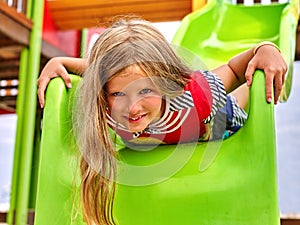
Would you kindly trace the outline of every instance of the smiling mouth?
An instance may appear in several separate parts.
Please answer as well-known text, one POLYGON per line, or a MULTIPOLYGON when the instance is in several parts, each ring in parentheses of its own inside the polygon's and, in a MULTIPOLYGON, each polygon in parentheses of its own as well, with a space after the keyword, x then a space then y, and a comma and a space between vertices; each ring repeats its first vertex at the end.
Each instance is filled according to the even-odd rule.
POLYGON ((127 117, 128 121, 131 122, 139 122, 140 120, 146 116, 146 114, 141 115, 132 117, 127 117))

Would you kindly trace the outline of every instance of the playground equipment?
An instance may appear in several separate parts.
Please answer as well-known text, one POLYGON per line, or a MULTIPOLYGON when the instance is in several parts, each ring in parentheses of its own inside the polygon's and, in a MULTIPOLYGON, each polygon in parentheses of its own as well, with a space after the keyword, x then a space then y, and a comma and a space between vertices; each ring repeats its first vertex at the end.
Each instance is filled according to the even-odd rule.
MULTIPOLYGON (((196 225, 255 225, 260 224, 275 225, 280 223, 277 193, 276 166, 276 148, 273 104, 267 104, 265 100, 265 83, 262 71, 256 71, 251 89, 249 109, 249 117, 244 127, 231 137, 221 142, 198 143, 194 145, 160 146, 150 151, 135 151, 125 147, 119 139, 118 143, 120 158, 131 168, 136 168, 133 179, 119 180, 114 207, 114 213, 119 225, 141 224, 146 225, 185 224, 196 225), (145 171, 147 175, 141 173, 137 171, 145 171)), ((291 54, 295 46, 293 40, 294 18, 293 3, 278 4, 267 6, 233 6, 226 2, 210 1, 204 8, 189 15, 184 19, 174 39, 173 43, 187 48, 200 56, 209 67, 222 63, 232 56, 262 40, 271 40, 280 46, 285 57, 292 61, 291 54), (271 21, 267 25, 263 21, 269 16, 271 21), (236 25, 240 21, 243 25, 236 25)), ((84 224, 80 215, 80 205, 78 197, 79 186, 78 153, 74 147, 74 139, 71 132, 71 112, 74 90, 80 80, 79 76, 72 76, 73 89, 67 91, 63 81, 59 78, 52 80, 47 89, 47 103, 44 110, 39 176, 38 182, 35 221, 35 225, 54 224, 84 224)), ((133 178, 125 171, 124 177, 133 178)))

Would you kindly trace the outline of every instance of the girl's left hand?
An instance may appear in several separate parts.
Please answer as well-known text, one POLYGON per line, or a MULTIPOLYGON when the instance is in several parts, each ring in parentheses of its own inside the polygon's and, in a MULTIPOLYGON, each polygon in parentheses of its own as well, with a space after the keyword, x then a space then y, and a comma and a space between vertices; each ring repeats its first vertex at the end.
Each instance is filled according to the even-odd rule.
POLYGON ((256 69, 260 69, 264 71, 266 78, 266 98, 268 102, 272 101, 273 88, 274 90, 274 103, 277 104, 280 93, 285 80, 285 75, 288 69, 287 65, 280 52, 274 46, 268 45, 263 45, 258 49, 253 57, 249 62, 245 74, 246 80, 248 85, 252 85, 252 77, 256 69))

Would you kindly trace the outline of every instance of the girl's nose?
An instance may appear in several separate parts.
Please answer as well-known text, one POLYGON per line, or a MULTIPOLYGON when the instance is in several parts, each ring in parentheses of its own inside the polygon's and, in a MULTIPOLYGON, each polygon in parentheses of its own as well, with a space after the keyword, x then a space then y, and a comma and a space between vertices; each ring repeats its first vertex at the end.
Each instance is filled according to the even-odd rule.
POLYGON ((135 115, 139 113, 140 111, 141 113, 142 105, 142 101, 135 98, 131 98, 129 103, 128 106, 128 111, 130 115, 135 115))

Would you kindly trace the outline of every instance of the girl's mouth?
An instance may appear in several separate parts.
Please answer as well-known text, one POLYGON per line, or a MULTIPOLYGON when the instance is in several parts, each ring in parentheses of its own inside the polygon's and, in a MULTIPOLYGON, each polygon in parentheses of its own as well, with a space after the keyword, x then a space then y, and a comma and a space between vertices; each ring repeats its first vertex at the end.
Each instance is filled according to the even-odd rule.
POLYGON ((146 115, 147 114, 144 114, 136 116, 128 117, 127 118, 129 122, 133 122, 133 123, 141 121, 146 115))

